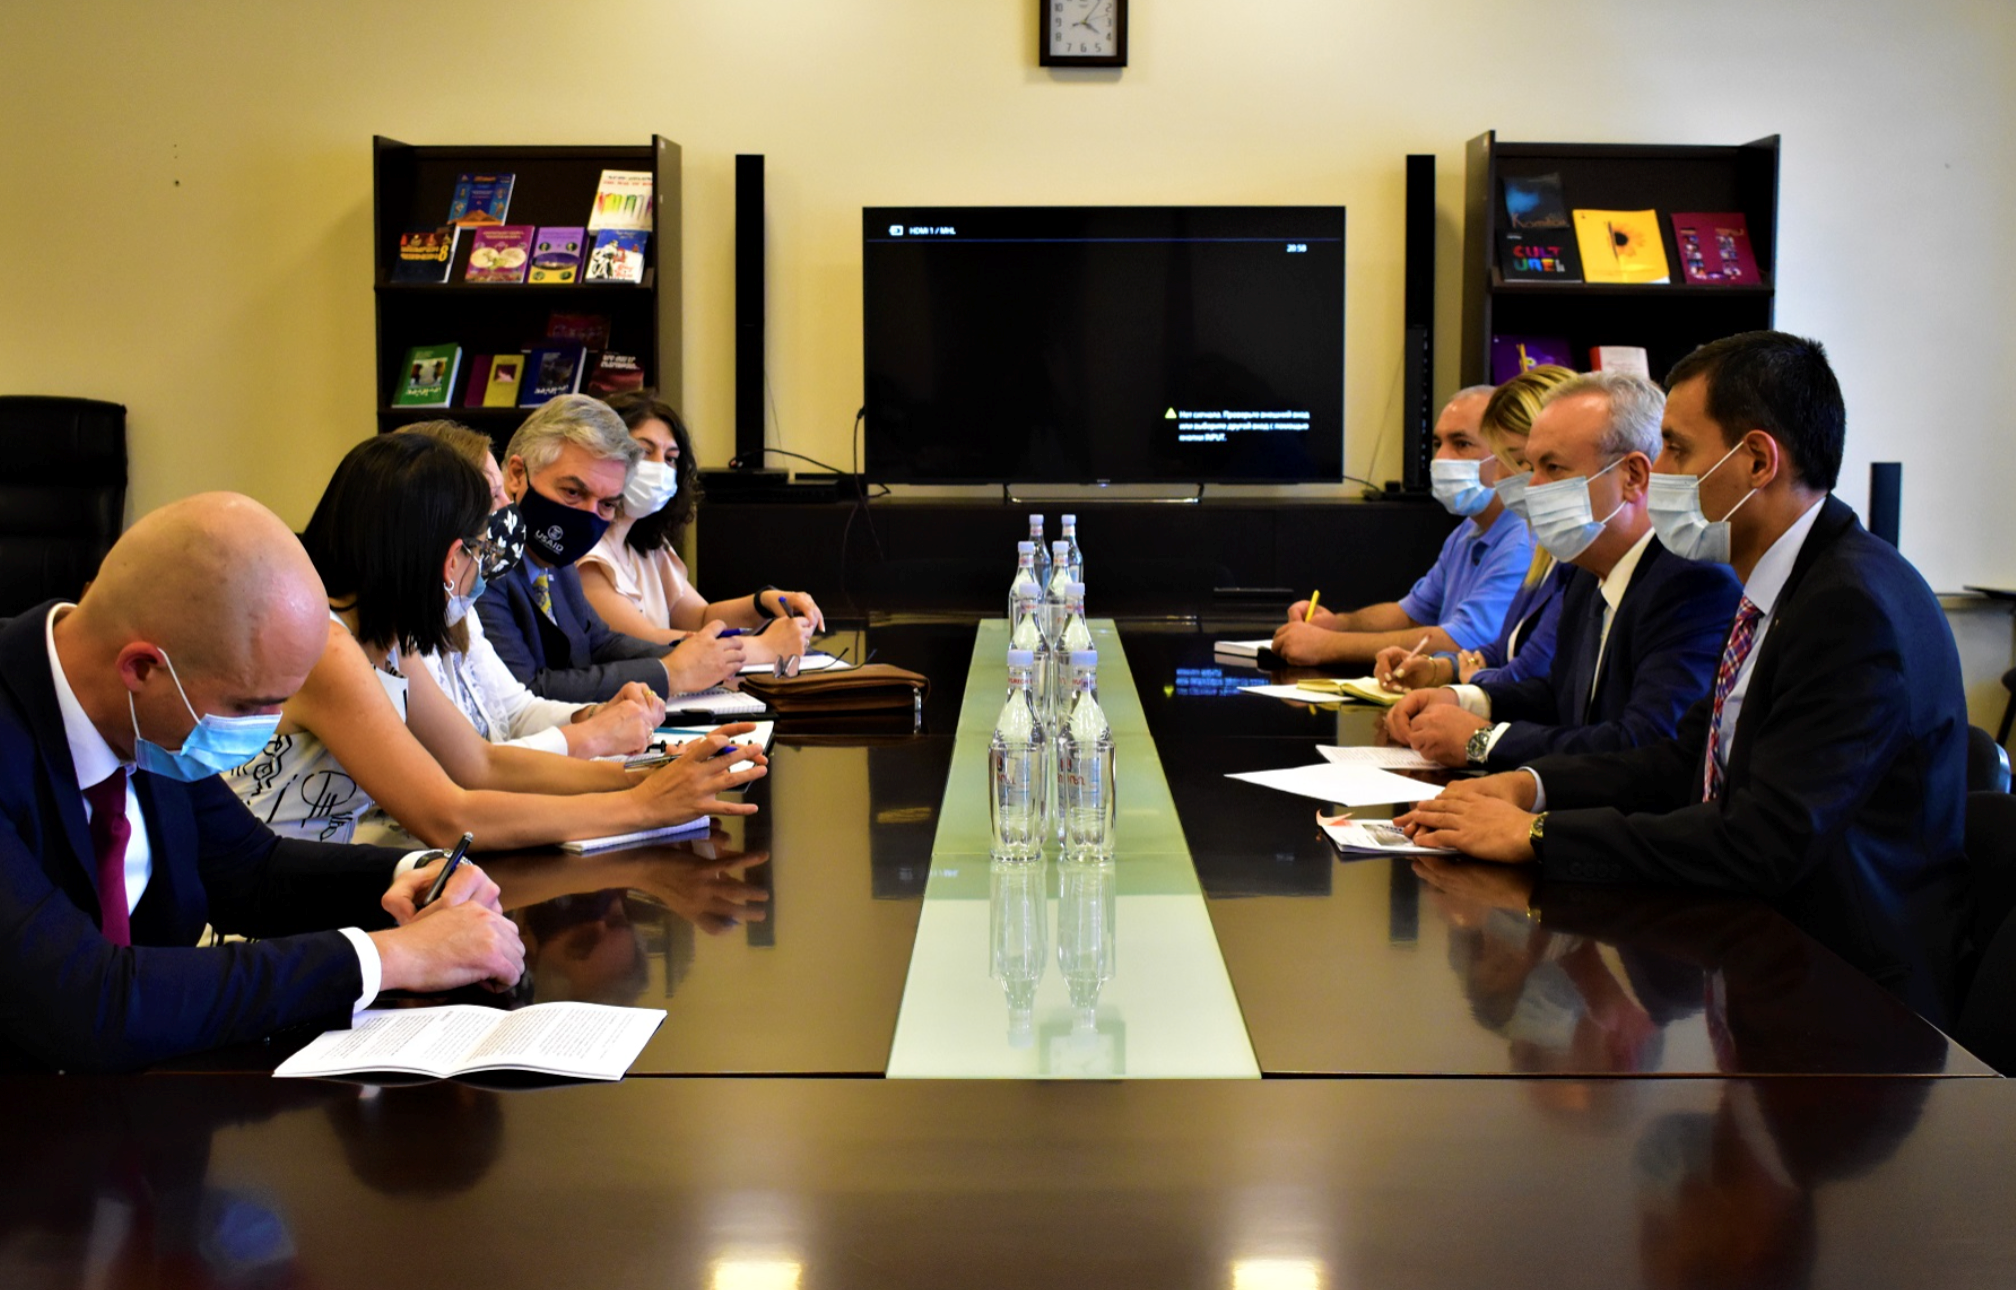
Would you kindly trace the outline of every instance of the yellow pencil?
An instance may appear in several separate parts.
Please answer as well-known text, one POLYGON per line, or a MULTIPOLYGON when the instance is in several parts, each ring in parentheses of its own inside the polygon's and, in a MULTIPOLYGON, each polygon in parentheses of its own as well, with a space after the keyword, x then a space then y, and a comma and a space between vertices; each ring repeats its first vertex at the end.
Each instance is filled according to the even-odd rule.
POLYGON ((1320 597, 1320 589, 1313 591, 1305 613, 1305 623, 1312 622, 1320 597))

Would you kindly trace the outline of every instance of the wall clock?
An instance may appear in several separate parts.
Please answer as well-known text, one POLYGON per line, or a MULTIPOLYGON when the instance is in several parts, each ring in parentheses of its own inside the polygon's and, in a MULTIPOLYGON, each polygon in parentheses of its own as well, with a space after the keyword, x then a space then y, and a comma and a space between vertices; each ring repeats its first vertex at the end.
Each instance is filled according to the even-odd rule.
POLYGON ((1051 67, 1124 67, 1127 63, 1127 0, 1038 0, 1040 65, 1051 67))

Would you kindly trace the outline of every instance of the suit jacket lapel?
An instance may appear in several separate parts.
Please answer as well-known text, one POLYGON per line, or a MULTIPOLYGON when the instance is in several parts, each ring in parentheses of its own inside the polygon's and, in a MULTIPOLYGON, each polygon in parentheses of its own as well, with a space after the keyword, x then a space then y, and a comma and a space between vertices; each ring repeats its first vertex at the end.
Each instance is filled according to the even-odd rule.
MULTIPOLYGON (((1632 594, 1661 559, 1667 558, 1668 554, 1655 537, 1642 552, 1611 621, 1608 645, 1600 648, 1600 670, 1588 695, 1586 710, 1577 724, 1590 724, 1590 714, 1596 711, 1608 677, 1624 653, 1627 611, 1633 608, 1632 594)), ((1599 613, 1598 629, 1600 642, 1600 607, 1603 603, 1598 591, 1599 613)))
POLYGON ((8 686, 31 725, 67 839, 93 890, 97 889, 96 852, 91 842, 83 803, 48 660, 45 633, 46 618, 57 601, 49 601, 12 620, 0 634, 0 682, 8 686))
POLYGON ((1775 673, 1781 651, 1775 646, 1797 614, 1797 590, 1812 567, 1857 520, 1851 508, 1830 494, 1825 501, 1775 602, 1768 631, 1757 647, 1756 659, 1731 739, 1728 771, 1732 776, 1745 757, 1749 735, 1754 728, 1753 716, 1768 705, 1768 696, 1775 689, 1775 673))

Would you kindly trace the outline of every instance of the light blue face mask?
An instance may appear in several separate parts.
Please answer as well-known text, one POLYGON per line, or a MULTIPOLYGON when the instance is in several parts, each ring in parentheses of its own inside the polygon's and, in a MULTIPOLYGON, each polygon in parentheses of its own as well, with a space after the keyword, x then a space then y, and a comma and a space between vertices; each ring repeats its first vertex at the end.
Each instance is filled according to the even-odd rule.
POLYGON ((172 752, 142 737, 137 724, 137 710, 129 689, 129 714, 133 723, 136 765, 139 770, 184 782, 196 782, 235 768, 253 759, 272 740, 282 714, 230 717, 197 714, 182 687, 173 664, 164 650, 161 655, 177 688, 196 725, 182 741, 180 750, 172 752))
POLYGON ((471 612, 475 603, 486 591, 487 582, 480 563, 477 568, 475 580, 467 594, 459 596, 454 593, 451 584, 443 583, 448 595, 446 621, 451 627, 460 622, 471 612))
POLYGON ((1530 522, 1525 496, 1534 474, 1528 470, 1523 473, 1506 477, 1494 485, 1494 491, 1507 510, 1523 521, 1530 522))
POLYGON ((1475 516, 1489 507, 1496 496, 1492 487, 1481 482, 1480 474, 1483 463, 1482 459, 1436 459, 1431 462, 1431 490, 1434 497, 1452 514, 1463 517, 1475 516))

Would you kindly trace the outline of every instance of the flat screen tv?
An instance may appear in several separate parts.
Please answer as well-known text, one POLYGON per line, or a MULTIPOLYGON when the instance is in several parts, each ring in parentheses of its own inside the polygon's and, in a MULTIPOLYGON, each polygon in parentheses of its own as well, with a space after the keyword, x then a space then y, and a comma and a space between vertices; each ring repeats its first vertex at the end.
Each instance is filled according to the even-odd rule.
POLYGON ((1339 481, 1343 463, 1345 208, 1269 207, 876 207, 863 210, 865 473, 873 481, 911 483, 1183 483, 1339 481))

